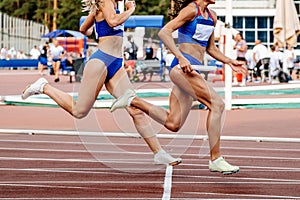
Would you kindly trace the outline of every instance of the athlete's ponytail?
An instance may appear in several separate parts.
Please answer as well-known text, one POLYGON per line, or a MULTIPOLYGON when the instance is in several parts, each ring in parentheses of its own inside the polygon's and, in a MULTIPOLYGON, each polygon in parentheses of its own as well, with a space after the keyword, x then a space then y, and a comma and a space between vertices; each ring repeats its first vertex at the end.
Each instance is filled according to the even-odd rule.
POLYGON ((100 7, 103 2, 103 0, 82 0, 83 8, 82 7, 82 12, 90 11, 88 12, 95 14, 100 10, 100 7))
POLYGON ((169 13, 168 14, 171 19, 173 19, 178 15, 180 11, 190 3, 194 1, 195 0, 171 0, 171 4, 169 9, 169 13))

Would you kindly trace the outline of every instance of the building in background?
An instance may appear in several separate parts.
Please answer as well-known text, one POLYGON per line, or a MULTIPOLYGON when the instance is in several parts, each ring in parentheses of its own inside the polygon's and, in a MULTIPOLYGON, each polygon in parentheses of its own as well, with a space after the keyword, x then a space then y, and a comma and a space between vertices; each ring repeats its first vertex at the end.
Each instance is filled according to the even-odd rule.
MULTIPOLYGON (((247 42, 249 49, 253 48, 255 40, 260 39, 265 46, 271 47, 274 42, 273 29, 274 17, 276 10, 276 0, 232 0, 233 9, 232 7, 233 22, 232 26, 237 30, 242 33, 247 42)), ((215 5, 210 6, 217 14, 219 20, 225 22, 226 10, 226 0, 218 0, 215 5)), ((294 0, 298 15, 300 18, 300 0, 294 0)), ((298 38, 298 45, 294 48, 300 50, 300 35, 298 38)))

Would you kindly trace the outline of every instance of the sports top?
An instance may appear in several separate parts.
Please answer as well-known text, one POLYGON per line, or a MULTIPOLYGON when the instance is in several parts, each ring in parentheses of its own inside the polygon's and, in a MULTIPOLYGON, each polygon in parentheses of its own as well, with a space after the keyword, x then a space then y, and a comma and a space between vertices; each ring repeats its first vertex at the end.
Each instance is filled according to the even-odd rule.
POLYGON ((196 16, 192 21, 188 22, 186 22, 183 26, 178 29, 178 43, 186 43, 199 44, 200 46, 207 47, 208 41, 210 37, 214 30, 214 21, 209 9, 205 9, 208 13, 208 19, 206 19, 202 16, 201 11, 199 7, 196 2, 192 2, 196 5, 196 16))
MULTIPOLYGON (((101 37, 108 36, 123 36, 124 29, 124 25, 122 24, 118 26, 114 27, 109 26, 109 25, 106 20, 104 20, 97 22, 96 20, 95 23, 95 29, 96 37, 97 39, 101 37)), ((120 11, 116 9, 116 13, 119 14, 120 12, 120 11)))

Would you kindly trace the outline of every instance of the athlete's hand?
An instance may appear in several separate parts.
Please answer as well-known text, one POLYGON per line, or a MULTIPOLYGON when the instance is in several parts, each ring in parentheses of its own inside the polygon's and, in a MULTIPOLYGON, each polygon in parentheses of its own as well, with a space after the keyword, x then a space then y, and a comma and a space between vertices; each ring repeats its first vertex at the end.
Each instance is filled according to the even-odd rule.
POLYGON ((238 73, 243 73, 241 74, 247 75, 247 68, 245 67, 243 62, 240 62, 236 60, 230 60, 232 61, 228 63, 232 69, 234 71, 238 73))
POLYGON ((132 9, 136 9, 134 8, 136 7, 135 0, 126 0, 125 5, 126 9, 128 10, 132 8, 132 9))
POLYGON ((179 65, 183 72, 186 73, 190 73, 194 70, 193 69, 190 63, 186 58, 182 56, 181 58, 178 58, 179 65))

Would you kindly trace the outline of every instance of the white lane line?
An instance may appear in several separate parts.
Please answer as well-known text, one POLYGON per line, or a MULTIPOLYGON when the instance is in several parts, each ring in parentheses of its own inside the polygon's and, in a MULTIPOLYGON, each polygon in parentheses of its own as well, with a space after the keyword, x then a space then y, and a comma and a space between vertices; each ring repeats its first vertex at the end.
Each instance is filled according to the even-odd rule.
MULTIPOLYGON (((118 175, 122 174, 122 172, 118 173, 119 172, 111 172, 108 170, 103 170, 99 169, 99 171, 95 171, 95 170, 91 171, 73 170, 69 170, 49 169, 29 169, 31 168, 24 169, 6 168, 2 168, 4 169, 0 169, 2 171, 16 171, 37 172, 45 172, 60 173, 64 173, 85 174, 107 174, 107 173, 111 174, 118 175)), ((212 176, 182 175, 172 175, 172 169, 166 169, 165 177, 164 188, 167 193, 169 187, 171 192, 172 182, 172 177, 184 178, 201 179, 219 179, 223 180, 224 178, 225 177, 212 176)), ((254 177, 250 178, 238 177, 226 177, 226 180, 230 180, 251 181, 259 181, 282 182, 287 183, 285 182, 292 183, 300 183, 300 180, 290 179, 284 179, 266 178, 254 177)), ((156 174, 149 174, 146 176, 150 176, 154 177, 158 175, 156 174)), ((137 174, 131 174, 134 176, 137 174)), ((193 183, 193 180, 189 182, 193 183)))
MULTIPOLYGON (((123 154, 138 155, 136 154, 143 155, 151 155, 154 153, 148 152, 139 152, 121 151, 106 151, 88 150, 84 149, 84 150, 63 149, 51 149, 33 148, 14 148, 8 147, 10 148, 0 148, 0 150, 5 151, 22 151, 22 152, 26 151, 30 151, 47 152, 61 152, 78 153, 102 153, 119 154, 123 154)), ((112 145, 111 143, 110 146, 112 145)))
MULTIPOLYGON (((0 139, 0 142, 15 143, 37 143, 56 144, 70 144, 95 145, 111 145, 111 143, 97 142, 99 143, 93 142, 87 142, 83 141, 75 142, 61 141, 41 140, 14 140, 0 139)), ((285 151, 300 152, 300 149, 284 148, 275 148, 255 147, 257 148, 249 147, 229 147, 223 146, 222 149, 238 150, 242 150, 261 151, 281 151, 279 152, 285 151)), ((119 146, 139 146, 143 147, 148 145, 142 143, 138 144, 137 143, 133 144, 127 143, 129 144, 113 142, 115 143, 112 144, 119 146)), ((185 145, 181 145, 175 144, 177 145, 168 145, 168 147, 184 148, 188 147, 185 145)), ((197 145, 190 145, 189 148, 198 148, 201 146, 197 145)), ((205 148, 208 149, 208 148, 209 147, 205 148)))
POLYGON ((27 161, 41 161, 60 162, 74 162, 85 163, 83 162, 92 163, 105 163, 124 164, 138 164, 145 165, 145 162, 149 161, 149 164, 153 164, 153 161, 150 159, 133 159, 129 160, 123 159, 110 159, 100 158, 96 160, 97 159, 81 159, 63 158, 36 158, 22 157, 24 158, 16 157, 0 157, 0 160, 5 161, 3 160, 8 160, 27 161))
POLYGON ((49 185, 66 184, 74 185, 83 184, 116 184, 120 185, 127 184, 161 184, 161 181, 151 181, 147 180, 143 181, 123 181, 119 180, 111 181, 84 181, 80 180, 76 181, 67 181, 55 180, 57 181, 50 180, 46 180, 44 181, 0 181, 0 185, 11 184, 28 184, 32 185, 36 184, 38 185, 45 184, 49 185))
POLYGON ((51 185, 38 185, 32 184, 20 183, 17 182, 13 183, 0 183, 0 186, 13 187, 27 187, 44 188, 55 188, 72 189, 95 189, 97 188, 84 187, 68 186, 51 185))
MULTIPOLYGON (((87 172, 88 173, 101 173, 104 171, 111 171, 111 169, 109 168, 104 168, 100 167, 94 168, 48 168, 44 167, 46 168, 0 168, 0 171, 24 171, 51 172, 55 172, 76 173, 83 173, 87 172)), ((273 168, 269 169, 266 167, 262 168, 264 169, 258 169, 261 167, 257 166, 259 167, 252 167, 252 169, 245 169, 243 166, 242 172, 274 172, 272 171, 279 172, 299 172, 300 168, 273 168)), ((192 169, 188 168, 184 169, 185 168, 179 168, 175 170, 178 171, 187 171, 191 172, 196 171, 203 171, 208 172, 208 169, 200 168, 195 169, 197 168, 192 169)), ((127 170, 136 171, 142 171, 145 169, 139 168, 135 168, 117 167, 120 171, 124 170, 129 171, 127 170)), ((176 176, 178 175, 174 175, 172 176, 176 176)), ((122 173, 124 172, 119 172, 122 173)))
MULTIPOLYGON (((51 144, 59 144, 64 145, 62 144, 77 145, 95 145, 99 146, 99 145, 103 146, 105 145, 109 146, 113 145, 110 143, 98 142, 99 143, 91 142, 75 142, 61 141, 41 140, 7 140, 3 139, 2 141, 0 138, 0 143, 28 143, 32 144, 33 143, 37 144, 39 143, 44 144, 42 143, 51 144)), ((223 146, 222 149, 237 150, 261 151, 272 151, 277 152, 275 151, 286 152, 300 152, 300 149, 286 148, 267 148, 263 147, 263 148, 258 147, 254 148, 248 147, 232 147, 223 146)), ((120 143, 114 142, 113 144, 117 146, 126 146, 145 147, 148 145, 141 143, 142 144, 133 143, 135 144, 127 143, 120 143)), ((187 146, 185 145, 169 145, 168 143, 167 147, 185 148, 186 150, 187 146)), ((195 148, 199 149, 200 145, 190 145, 189 148, 195 148)), ((200 156, 197 154, 184 154, 187 155, 196 155, 200 156)), ((207 154, 209 151, 207 146, 207 148, 207 154)))
MULTIPOLYGON (((34 151, 53 152, 71 152, 76 153, 80 152, 85 153, 99 153, 114 154, 118 154, 137 155, 151 155, 151 153, 149 152, 140 152, 120 151, 106 151, 86 150, 78 150, 52 149, 48 149, 34 148, 36 149, 30 148, 12 148, 8 147, 10 148, 0 148, 0 150, 17 151, 34 151)), ((283 160, 300 161, 300 158, 298 157, 276 157, 264 156, 260 156, 236 155, 227 155, 225 154, 222 156, 230 158, 249 159, 254 159, 273 160, 283 160)), ((184 156, 200 157, 200 155, 198 154, 184 154, 184 156)), ((197 159, 190 159, 189 157, 188 161, 199 160, 197 159)), ((183 155, 178 155, 181 156, 183 155)))
POLYGON ((162 198, 162 200, 170 200, 171 196, 172 182, 172 176, 173 166, 167 166, 166 169, 165 177, 164 182, 164 190, 162 198))
MULTIPOLYGON (((122 181, 118 180, 112 181, 82 181, 84 180, 78 181, 58 181, 46 180, 44 181, 0 181, 0 185, 15 184, 31 184, 29 185, 38 184, 38 185, 45 184, 49 185, 66 184, 74 185, 81 184, 113 184, 117 185, 130 184, 147 184, 145 185, 154 184, 161 184, 161 181, 147 181, 149 180, 141 181, 122 181)), ((198 184, 202 186, 206 184, 226 184, 233 185, 231 184, 250 185, 300 185, 300 182, 296 182, 290 181, 292 182, 272 181, 255 181, 251 182, 245 181, 217 181, 219 182, 213 181, 206 181, 200 180, 202 181, 179 181, 172 183, 175 185, 185 185, 194 184, 192 185, 198 184)))
MULTIPOLYGON (((52 197, 48 198, 38 198, 38 200, 70 200, 144 200, 158 200, 158 198, 124 198, 120 197, 116 198, 108 198, 102 197, 92 198, 86 197, 82 198, 78 197, 73 198, 61 197, 50 198, 52 197)), ((9 200, 37 200, 37 198, 9 198, 9 200)), ((8 198, 1 198, 0 196, 0 200, 8 200, 8 198)), ((198 198, 194 200, 199 200, 199 198, 198 198)), ((189 200, 193 200, 191 199, 189 198, 189 200)))
POLYGON ((300 196, 296 197, 297 196, 283 196, 267 195, 251 194, 234 194, 220 193, 216 193, 200 192, 182 192, 185 194, 202 195, 208 195, 225 196, 232 196, 236 198, 237 197, 245 197, 260 198, 258 197, 263 198, 277 198, 284 199, 282 198, 287 199, 287 198, 290 199, 299 199, 300 197, 300 196))
MULTIPOLYGON (((61 135, 84 136, 95 136, 116 137, 132 137, 139 138, 141 137, 138 133, 134 133, 112 132, 96 132, 74 131, 52 130, 37 130, 31 129, 33 130, 27 129, 0 129, 0 133, 4 133, 8 134, 10 133, 14 134, 16 133, 31 134, 31 133, 44 135, 42 134, 51 135, 61 135)), ((298 143, 300 142, 300 138, 289 138, 271 137, 267 137, 247 136, 221 136, 221 140, 236 141, 257 141, 264 142, 262 141, 269 142, 293 142, 298 143)), ((157 134, 158 139, 159 138, 172 139, 186 139, 201 140, 206 139, 209 137, 206 135, 196 135, 180 134, 182 135, 174 134, 157 134)))

